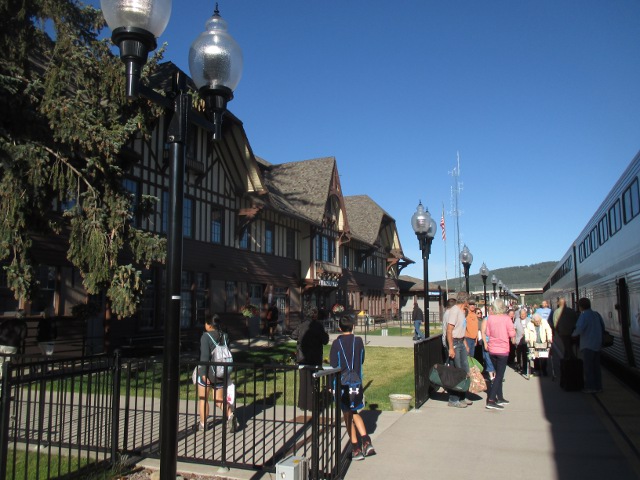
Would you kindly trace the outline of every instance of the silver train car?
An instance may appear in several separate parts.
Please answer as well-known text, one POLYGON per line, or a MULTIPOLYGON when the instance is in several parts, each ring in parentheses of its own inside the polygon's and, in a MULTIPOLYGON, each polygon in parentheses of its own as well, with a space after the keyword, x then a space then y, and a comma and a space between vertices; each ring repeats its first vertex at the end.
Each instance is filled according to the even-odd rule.
POLYGON ((624 172, 583 230, 552 272, 543 288, 543 296, 554 308, 558 298, 563 297, 577 310, 577 300, 582 297, 591 299, 592 307, 602 315, 606 328, 615 338, 613 346, 603 350, 603 354, 623 366, 630 368, 636 374, 640 373, 640 188, 639 184, 640 164, 640 153, 638 153, 624 172))

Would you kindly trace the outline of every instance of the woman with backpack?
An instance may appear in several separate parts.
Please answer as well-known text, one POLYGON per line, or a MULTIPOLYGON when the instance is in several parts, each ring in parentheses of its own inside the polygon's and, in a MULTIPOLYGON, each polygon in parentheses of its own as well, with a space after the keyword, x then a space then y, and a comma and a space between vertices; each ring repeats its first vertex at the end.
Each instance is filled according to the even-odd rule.
MULTIPOLYGON (((234 433, 237 428, 237 422, 231 404, 225 401, 225 376, 216 376, 217 367, 202 365, 198 365, 197 378, 197 384, 199 404, 199 430, 206 430, 209 413, 209 401, 212 391, 216 407, 221 409, 225 406, 225 417, 227 420, 227 428, 229 433, 234 433)), ((220 320, 218 314, 213 314, 205 319, 204 332, 200 341, 200 362, 213 362, 214 350, 219 346, 227 347, 228 343, 228 336, 220 330, 220 320)), ((232 385, 227 375, 228 388, 232 385)))

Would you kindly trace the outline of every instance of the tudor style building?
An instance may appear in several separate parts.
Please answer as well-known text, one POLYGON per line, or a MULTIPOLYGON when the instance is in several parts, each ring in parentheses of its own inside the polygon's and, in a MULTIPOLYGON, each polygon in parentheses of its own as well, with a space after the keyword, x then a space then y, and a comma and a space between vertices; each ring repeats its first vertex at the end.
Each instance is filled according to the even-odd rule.
MULTIPOLYGON (((331 157, 274 165, 254 156, 241 121, 227 113, 220 142, 213 142, 209 133, 190 124, 187 149, 184 210, 184 244, 180 325, 183 331, 200 331, 205 315, 214 312, 223 316, 229 325, 245 326, 240 311, 247 304, 262 305, 275 300, 287 328, 297 323, 307 306, 330 307, 337 302, 354 311, 367 310, 370 315, 388 316, 397 314, 399 300, 398 261, 410 261, 404 257, 393 218, 367 196, 343 197, 336 159, 331 157)), ((125 151, 130 168, 123 184, 137 200, 143 195, 159 198, 158 207, 152 216, 132 220, 140 229, 166 235, 168 221, 169 189, 168 161, 164 141, 168 122, 162 118, 150 139, 134 138, 125 151)), ((43 293, 36 302, 19 304, 11 301, 11 295, 0 277, 0 311, 23 309, 32 315, 44 310, 57 317, 69 317, 73 306, 87 301, 78 273, 66 260, 64 241, 40 238, 36 243, 41 275, 45 278, 43 293)), ((135 318, 109 322, 110 346, 146 333, 161 334, 164 318, 164 267, 158 264, 144 273, 149 286, 135 318)), ((177 68, 168 62, 163 69, 177 68)), ((103 309, 100 318, 110 317, 103 309)))

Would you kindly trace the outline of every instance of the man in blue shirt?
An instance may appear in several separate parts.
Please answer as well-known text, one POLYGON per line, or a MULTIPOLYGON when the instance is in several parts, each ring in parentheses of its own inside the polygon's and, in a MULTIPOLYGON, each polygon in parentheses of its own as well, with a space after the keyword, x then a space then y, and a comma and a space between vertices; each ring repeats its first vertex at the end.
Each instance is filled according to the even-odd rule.
POLYGON ((581 298, 578 302, 580 313, 575 329, 572 335, 574 337, 580 336, 579 343, 584 365, 585 385, 582 393, 602 393, 602 383, 600 365, 600 354, 602 343, 602 336, 604 328, 604 323, 599 313, 591 310, 591 301, 587 298, 581 298))
POLYGON ((551 315, 551 310, 547 301, 545 299, 542 303, 541 307, 537 309, 534 313, 536 313, 540 315, 542 319, 550 323, 549 319, 550 313, 551 315))

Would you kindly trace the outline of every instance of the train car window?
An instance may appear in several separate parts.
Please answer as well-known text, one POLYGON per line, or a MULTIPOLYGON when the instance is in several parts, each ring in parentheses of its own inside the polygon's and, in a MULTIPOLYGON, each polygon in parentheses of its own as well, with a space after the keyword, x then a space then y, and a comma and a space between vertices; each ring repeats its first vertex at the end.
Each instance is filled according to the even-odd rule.
POLYGON ((629 223, 632 219, 640 213, 640 197, 639 190, 638 179, 637 176, 634 180, 624 192, 622 197, 623 199, 623 216, 625 224, 629 223))
POLYGON ((608 233, 607 222, 606 223, 607 218, 606 213, 600 220, 598 223, 598 231, 599 241, 600 245, 602 245, 607 241, 609 237, 608 233))
POLYGON ((599 247, 600 246, 599 241, 597 229, 597 226, 591 230, 589 237, 590 244, 590 248, 591 252, 595 252, 599 247))
POLYGON ((591 252, 589 237, 588 235, 583 241, 584 246, 584 250, 585 258, 587 258, 590 256, 591 252))
POLYGON ((581 242, 578 249, 578 254, 579 262, 581 263, 583 262, 585 258, 584 249, 584 242, 581 242))
POLYGON ((621 211, 620 200, 618 199, 609 210, 608 214, 609 232, 609 236, 611 237, 617 233, 621 229, 622 225, 621 216, 621 211))

